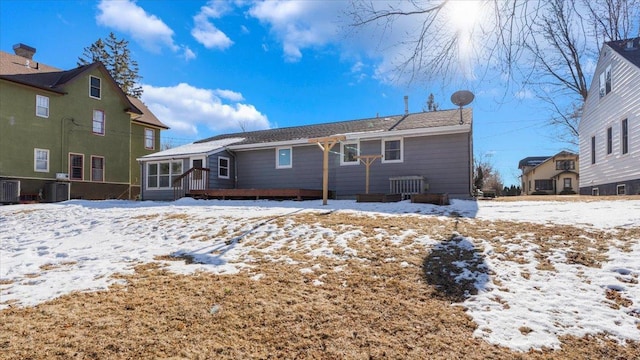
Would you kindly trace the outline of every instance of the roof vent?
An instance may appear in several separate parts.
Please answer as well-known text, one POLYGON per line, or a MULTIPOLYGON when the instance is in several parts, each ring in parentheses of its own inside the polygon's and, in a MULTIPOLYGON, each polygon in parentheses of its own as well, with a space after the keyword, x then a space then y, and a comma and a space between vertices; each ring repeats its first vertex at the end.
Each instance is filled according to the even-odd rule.
POLYGON ((636 50, 635 43, 634 45, 634 40, 628 40, 626 43, 625 50, 629 51, 636 50))
POLYGON ((33 55, 35 54, 36 50, 36 49, 27 45, 20 43, 13 45, 13 49, 16 55, 23 57, 30 60, 33 59, 33 55))

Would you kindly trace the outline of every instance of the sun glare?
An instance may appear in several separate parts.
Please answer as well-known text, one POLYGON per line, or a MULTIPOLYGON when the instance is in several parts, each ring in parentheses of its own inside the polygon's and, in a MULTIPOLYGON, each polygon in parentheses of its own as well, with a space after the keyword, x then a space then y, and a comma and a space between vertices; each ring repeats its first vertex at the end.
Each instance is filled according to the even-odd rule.
POLYGON ((451 26, 451 30, 457 39, 459 62, 460 69, 466 78, 471 79, 475 78, 474 71, 474 65, 475 61, 474 56, 476 48, 475 41, 484 41, 479 36, 478 27, 484 15, 483 0, 450 0, 446 5, 445 9, 448 22, 451 26))

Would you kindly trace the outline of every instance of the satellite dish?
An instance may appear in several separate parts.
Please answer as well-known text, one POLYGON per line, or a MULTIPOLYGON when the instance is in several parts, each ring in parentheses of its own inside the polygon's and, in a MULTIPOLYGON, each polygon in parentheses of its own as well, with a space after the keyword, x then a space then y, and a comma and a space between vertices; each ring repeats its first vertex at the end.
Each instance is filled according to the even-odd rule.
POLYGON ((470 103, 474 100, 474 95, 472 92, 465 90, 461 90, 452 94, 451 99, 452 103, 460 107, 460 126, 464 123, 462 115, 462 107, 469 104, 470 103))
POLYGON ((452 103, 460 107, 467 105, 473 101, 474 99, 474 94, 471 92, 466 90, 456 91, 453 95, 452 93, 451 99, 452 103))

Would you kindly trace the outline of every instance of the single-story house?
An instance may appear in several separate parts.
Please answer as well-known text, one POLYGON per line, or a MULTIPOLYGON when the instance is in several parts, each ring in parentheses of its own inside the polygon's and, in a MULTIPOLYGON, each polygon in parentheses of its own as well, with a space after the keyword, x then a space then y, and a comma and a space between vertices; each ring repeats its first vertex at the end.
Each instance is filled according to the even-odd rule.
POLYGON ((218 135, 193 143, 140 157, 142 186, 141 196, 143 200, 171 200, 198 191, 214 196, 216 190, 233 189, 261 189, 266 193, 270 190, 298 189, 323 190, 323 150, 314 139, 332 137, 338 140, 328 154, 328 188, 334 198, 350 199, 365 191, 365 167, 358 156, 379 155, 369 166, 370 193, 391 193, 407 191, 393 188, 403 181, 419 183, 418 188, 413 188, 412 193, 446 193, 451 198, 470 198, 472 190, 472 110, 468 108, 429 112, 407 113, 400 115, 218 135))

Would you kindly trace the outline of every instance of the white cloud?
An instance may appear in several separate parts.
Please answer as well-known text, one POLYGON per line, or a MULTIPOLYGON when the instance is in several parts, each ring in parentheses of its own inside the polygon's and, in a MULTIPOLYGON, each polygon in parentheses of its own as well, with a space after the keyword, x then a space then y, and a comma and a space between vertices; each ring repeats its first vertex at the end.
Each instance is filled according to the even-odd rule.
POLYGON ((160 120, 169 126, 174 133, 190 136, 201 136, 201 126, 215 132, 234 132, 244 130, 251 130, 266 129, 270 127, 267 116, 258 111, 253 105, 238 102, 243 100, 242 94, 230 90, 197 88, 185 83, 170 87, 157 87, 150 85, 141 85, 144 92, 142 98, 145 103, 160 120), (223 99, 233 102, 229 104, 223 103, 223 99))
POLYGON ((162 47, 167 47, 173 51, 179 50, 179 47, 174 43, 173 39, 174 31, 155 15, 147 14, 145 10, 138 6, 134 1, 126 0, 119 1, 103 0, 98 5, 99 12, 96 17, 98 24, 106 26, 128 34, 143 47, 154 52, 159 52, 162 47))
POLYGON ((221 31, 210 22, 210 19, 218 19, 230 11, 230 7, 228 3, 224 1, 209 1, 206 5, 201 7, 200 12, 194 16, 194 27, 191 32, 191 35, 200 43, 209 49, 219 49, 223 50, 231 46, 233 42, 225 33, 221 31))
POLYGON ((249 10, 249 14, 271 27, 271 31, 282 43, 285 60, 292 62, 299 61, 302 57, 302 49, 325 45, 336 40, 339 32, 339 24, 335 21, 337 17, 348 3, 340 1, 293 1, 277 0, 273 1, 256 2, 249 10))
POLYGON ((520 99, 531 99, 535 97, 535 94, 529 89, 523 88, 515 93, 514 96, 515 98, 520 99))
POLYGON ((187 46, 183 46, 183 58, 187 61, 191 60, 196 58, 196 54, 187 46))

